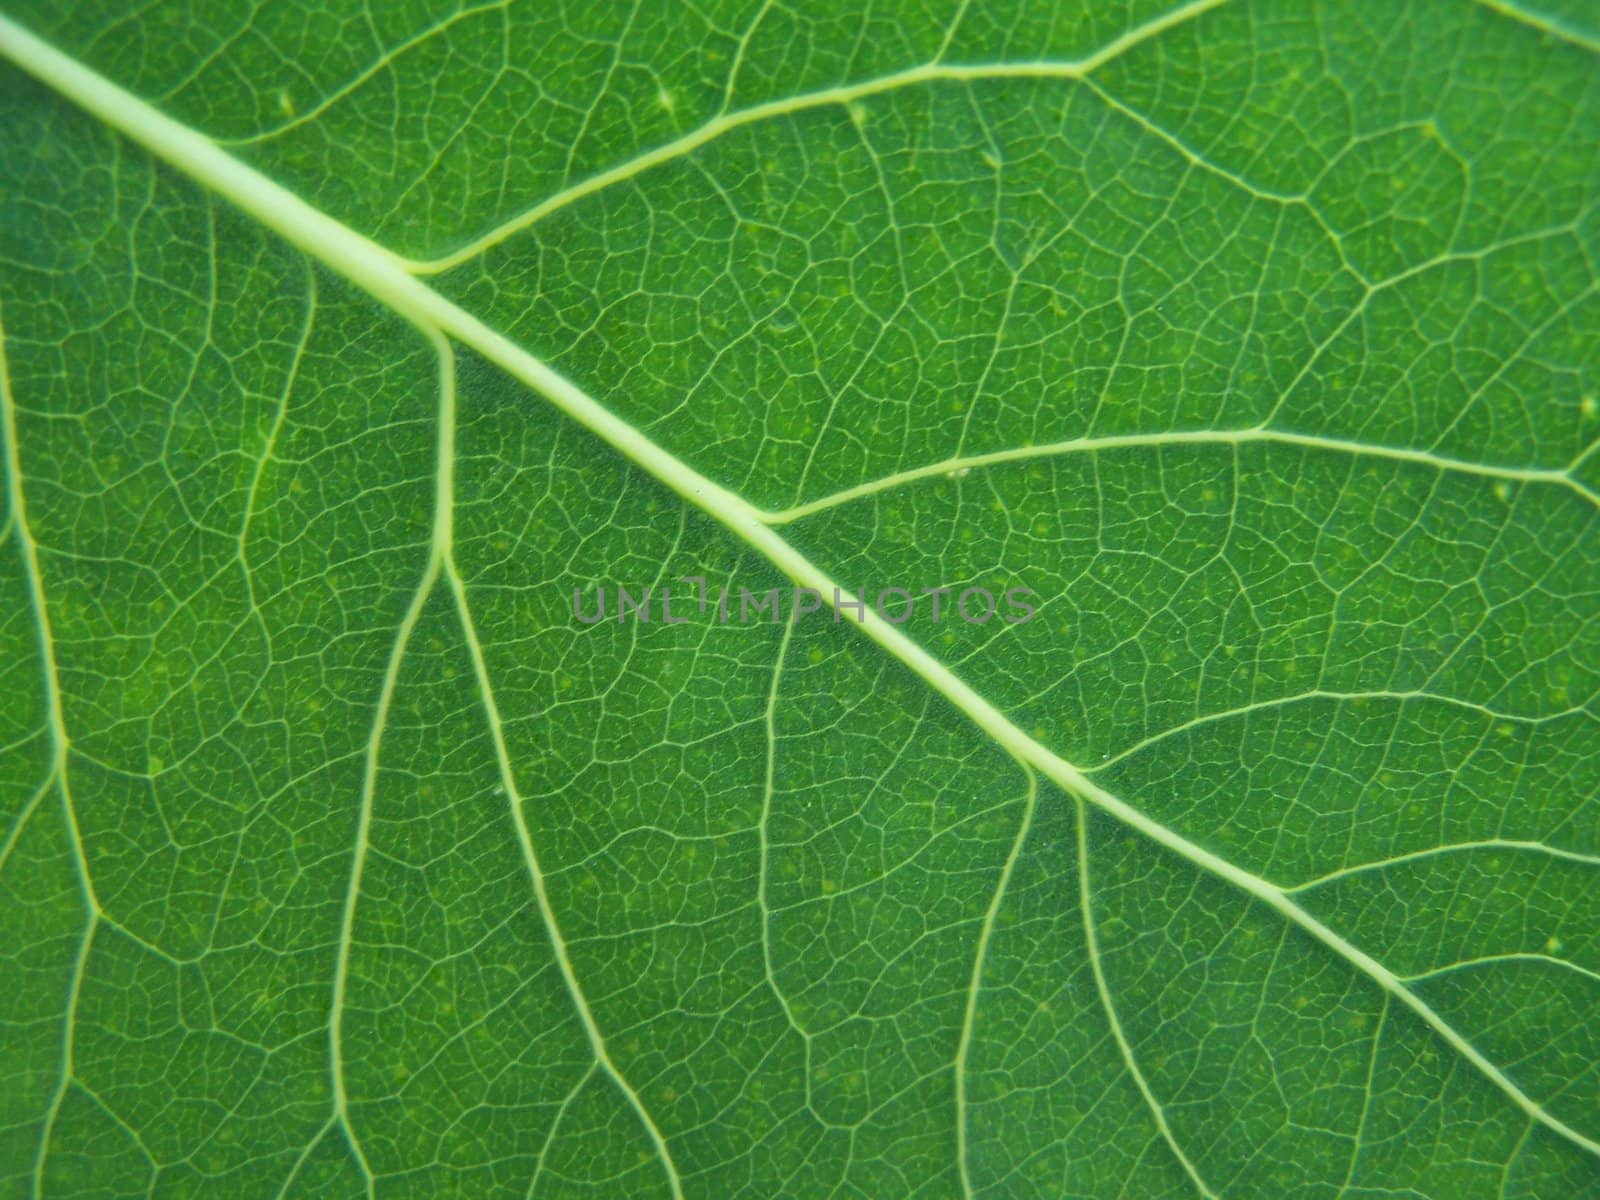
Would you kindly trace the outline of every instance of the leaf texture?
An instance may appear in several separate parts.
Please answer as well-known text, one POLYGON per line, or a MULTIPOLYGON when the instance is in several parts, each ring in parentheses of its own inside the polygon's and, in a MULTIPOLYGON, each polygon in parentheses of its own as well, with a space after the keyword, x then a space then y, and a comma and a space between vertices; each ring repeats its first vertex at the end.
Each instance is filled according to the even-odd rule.
POLYGON ((600 4, 291 2, 244 6, 14 2, 0 18, 0 308, 5 486, 0 538, 0 1196, 209 1197, 1600 1197, 1600 153, 1600 23, 1584 3, 1280 1, 600 4), (689 580, 867 601, 789 621, 575 621, 574 588, 679 589, 689 580), (1032 591, 1033 620, 968 623, 949 608, 968 586, 1032 591), (922 596, 903 625, 872 612, 888 587, 951 589, 941 621, 922 596))

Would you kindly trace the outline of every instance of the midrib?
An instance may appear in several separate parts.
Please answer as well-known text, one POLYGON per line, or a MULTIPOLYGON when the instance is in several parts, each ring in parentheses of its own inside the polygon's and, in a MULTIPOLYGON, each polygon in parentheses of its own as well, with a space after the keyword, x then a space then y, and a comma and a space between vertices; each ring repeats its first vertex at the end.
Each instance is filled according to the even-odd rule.
MULTIPOLYGON (((761 512, 662 448, 544 363, 407 272, 402 258, 323 213, 224 150, 0 15, 0 54, 192 180, 224 198, 333 271, 340 274, 428 334, 452 336, 545 397, 552 404, 771 561, 794 583, 854 606, 856 599, 765 523, 761 512)), ((1600 1159, 1600 1144, 1551 1115, 1386 968, 1299 906, 1287 893, 1164 826, 1090 780, 1083 771, 1031 738, 948 668, 866 605, 858 629, 918 676, 1019 761, 1029 765, 1069 793, 1091 803, 1196 866, 1238 887, 1325 945, 1405 1005, 1531 1117, 1600 1159)))

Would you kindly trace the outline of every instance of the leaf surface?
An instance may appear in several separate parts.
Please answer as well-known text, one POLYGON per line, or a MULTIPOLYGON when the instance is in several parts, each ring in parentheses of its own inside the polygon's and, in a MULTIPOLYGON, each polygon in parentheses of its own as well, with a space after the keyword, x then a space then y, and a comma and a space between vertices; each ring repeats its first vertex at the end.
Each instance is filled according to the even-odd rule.
POLYGON ((165 0, 145 6, 14 4, 0 20, 0 306, 6 491, 0 525, 0 1189, 21 1196, 1600 1197, 1600 465, 1596 22, 1583 4, 1427 3, 477 5, 286 3, 248 13, 165 0), (865 597, 866 615, 725 623, 688 605, 689 580, 865 597), (682 623, 574 620, 573 588, 676 588, 682 623), (950 608, 968 587, 1031 589, 1035 618, 968 623, 950 608), (871 611, 881 588, 951 588, 939 621, 925 595, 903 625, 871 611))

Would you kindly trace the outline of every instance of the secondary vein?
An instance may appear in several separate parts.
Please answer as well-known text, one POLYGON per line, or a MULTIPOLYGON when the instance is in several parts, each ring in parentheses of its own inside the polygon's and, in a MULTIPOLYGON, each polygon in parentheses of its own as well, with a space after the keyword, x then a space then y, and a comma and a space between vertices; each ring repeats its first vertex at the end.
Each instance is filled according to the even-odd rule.
POLYGON ((74 1073, 76 1018, 89 958, 103 911, 94 887, 69 784, 70 743, 64 716, 54 636, 48 610, 36 542, 29 524, 23 485, 16 412, 5 351, 5 328, 0 322, 0 437, 4 440, 10 532, 18 544, 28 596, 34 609, 37 646, 43 677, 47 719, 52 747, 51 763, 33 803, 21 815, 13 836, 21 836, 22 825, 36 810, 38 800, 53 786, 59 790, 68 839, 87 911, 84 930, 75 954, 69 985, 57 1084, 43 1122, 32 1172, 33 1196, 42 1195, 44 1169, 54 1129, 74 1073))

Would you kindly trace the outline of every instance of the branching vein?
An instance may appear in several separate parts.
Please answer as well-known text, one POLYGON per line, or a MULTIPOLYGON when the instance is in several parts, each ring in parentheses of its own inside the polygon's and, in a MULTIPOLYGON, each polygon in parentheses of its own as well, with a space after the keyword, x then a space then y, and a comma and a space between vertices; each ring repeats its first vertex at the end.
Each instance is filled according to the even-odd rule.
POLYGON ((1199 1193, 1206 1200, 1217 1200, 1217 1195, 1207 1184, 1174 1135, 1163 1107, 1155 1095, 1137 1061, 1114 1004, 1106 977, 1093 910, 1087 828, 1088 812, 1082 799, 1075 797, 1077 842, 1077 865, 1081 910, 1089 961, 1101 1004, 1122 1059, 1145 1104, 1160 1135, 1199 1193))
POLYGON ((87 913, 85 925, 73 962, 66 1007, 57 1083, 42 1127, 31 1179, 35 1198, 42 1194, 45 1164, 56 1123, 73 1078, 76 1020, 86 970, 102 908, 96 894, 72 796, 69 779, 70 749, 57 663, 57 654, 45 593, 36 540, 30 528, 23 484, 16 410, 5 350, 5 329, 0 320, 0 433, 5 443, 5 460, 11 533, 17 539, 29 600, 33 609, 37 648, 44 684, 44 699, 52 752, 46 778, 18 823, 14 836, 21 836, 23 824, 38 807, 38 802, 53 785, 60 797, 70 846, 87 913))

